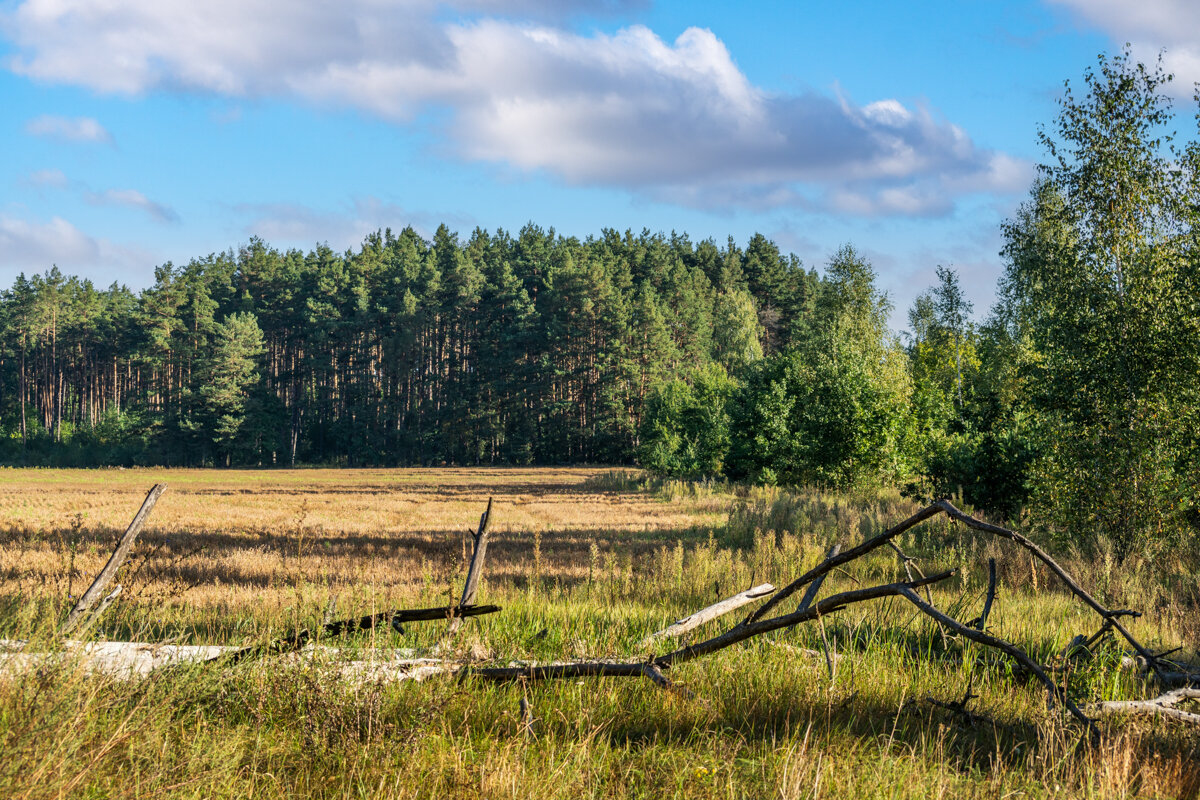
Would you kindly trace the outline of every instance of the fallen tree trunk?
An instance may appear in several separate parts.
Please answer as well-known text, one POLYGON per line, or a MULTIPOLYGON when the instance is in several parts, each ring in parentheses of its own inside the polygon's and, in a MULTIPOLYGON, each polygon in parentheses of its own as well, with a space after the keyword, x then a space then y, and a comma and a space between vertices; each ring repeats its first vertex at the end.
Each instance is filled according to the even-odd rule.
POLYGON ((1152 699, 1127 701, 1106 701, 1089 706, 1089 710, 1099 715, 1124 714, 1153 714, 1193 724, 1200 724, 1200 713, 1189 712, 1173 707, 1186 700, 1200 700, 1200 688, 1185 687, 1171 691, 1152 699))
POLYGON ((400 625, 406 622, 458 619, 496 613, 502 609, 498 606, 465 606, 461 605, 420 609, 405 609, 386 611, 351 619, 327 623, 315 631, 308 629, 301 629, 265 645, 254 645, 238 649, 230 653, 220 655, 210 660, 223 660, 229 663, 235 663, 248 657, 293 652, 302 648, 319 633, 327 637, 374 629, 382 623, 389 623, 399 633, 404 633, 400 625))
POLYGON ((647 662, 662 670, 707 655, 759 635, 813 620, 857 602, 902 594, 906 590, 947 579, 955 573, 951 570, 917 581, 883 585, 848 591, 825 598, 804 610, 748 624, 742 623, 720 635, 643 661, 586 661, 557 664, 510 667, 464 667, 460 677, 475 677, 489 681, 566 679, 592 676, 623 677, 643 676, 647 662))

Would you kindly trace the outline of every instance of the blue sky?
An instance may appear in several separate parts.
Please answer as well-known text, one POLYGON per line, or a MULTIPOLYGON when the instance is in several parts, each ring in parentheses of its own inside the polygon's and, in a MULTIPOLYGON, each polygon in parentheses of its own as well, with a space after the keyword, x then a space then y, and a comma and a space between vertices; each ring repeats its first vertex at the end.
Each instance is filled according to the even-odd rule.
POLYGON ((342 0, 208 0, 0 0, 0 286, 53 265, 105 285, 115 280, 140 289, 152 280, 154 266, 236 247, 254 234, 279 247, 353 247, 372 229, 410 225, 427 234, 443 221, 465 234, 476 226, 517 230, 529 221, 581 238, 607 227, 687 232, 695 241, 764 233, 817 269, 846 241, 870 257, 896 306, 895 327, 940 263, 957 267, 980 315, 989 307, 1001 269, 999 225, 1026 195, 1040 153, 1036 127, 1052 120, 1062 83, 1128 41, 1143 59, 1163 51, 1184 107, 1200 74, 1200 10, 1182 0, 1045 0, 1022 2, 666 2, 651 0, 342 0))

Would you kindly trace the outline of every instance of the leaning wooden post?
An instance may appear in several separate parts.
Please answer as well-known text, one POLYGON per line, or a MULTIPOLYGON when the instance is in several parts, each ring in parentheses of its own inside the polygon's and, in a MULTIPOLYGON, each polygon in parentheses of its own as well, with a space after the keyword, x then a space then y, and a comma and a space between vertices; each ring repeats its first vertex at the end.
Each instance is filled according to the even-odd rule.
POLYGON ((147 518, 161 495, 167 488, 165 484, 155 484, 148 493, 141 507, 125 531, 112 555, 102 570, 72 610, 62 627, 61 633, 64 637, 77 628, 101 599, 108 585, 112 581, 127 558, 147 518))
MULTIPOLYGON (((481 517, 477 531, 473 533, 474 547, 459 607, 466 607, 471 605, 475 602, 479 581, 483 570, 486 551, 493 500, 489 498, 486 510, 481 517)), ((448 632, 455 633, 461 625, 462 618, 456 616, 451 620, 448 632)))

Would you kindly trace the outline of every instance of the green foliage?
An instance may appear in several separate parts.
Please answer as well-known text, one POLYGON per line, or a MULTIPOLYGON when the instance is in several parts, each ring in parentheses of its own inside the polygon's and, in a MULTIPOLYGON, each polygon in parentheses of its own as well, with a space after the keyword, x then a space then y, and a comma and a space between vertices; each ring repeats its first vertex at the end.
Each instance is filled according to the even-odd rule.
POLYGON ((745 382, 732 407, 733 439, 728 460, 728 475, 766 483, 807 484, 842 487, 895 480, 908 472, 911 441, 909 400, 910 385, 906 359, 886 328, 888 299, 875 288, 873 267, 850 247, 844 247, 831 262, 817 307, 816 325, 799 345, 788 351, 759 361, 746 370, 745 382))
POLYGON ((224 322, 215 324, 212 349, 199 369, 198 412, 205 434, 228 465, 246 417, 247 405, 250 390, 259 379, 258 362, 263 352, 263 335, 254 315, 248 312, 238 312, 227 317, 224 322))
POLYGON ((9 463, 372 464, 631 462, 637 454, 645 404, 655 384, 717 363, 734 372, 805 326, 818 279, 760 235, 745 248, 706 241, 694 246, 686 236, 611 231, 583 241, 530 225, 515 234, 475 230, 466 238, 441 225, 428 242, 411 229, 371 233, 356 251, 278 251, 256 238, 240 249, 156 268, 154 284, 137 294, 117 285, 104 292, 54 269, 31 278, 19 277, 0 299, 0 459, 9 463), (254 341, 227 328, 237 314, 253 314, 262 336, 256 378, 242 377, 254 341), (770 322, 775 338, 768 341, 762 320, 770 322))
POLYGON ((753 297, 748 291, 732 289, 723 291, 717 296, 713 314, 712 338, 713 346, 713 358, 732 374, 763 356, 763 349, 760 340, 760 329, 756 304, 753 297))
POLYGON ((1005 228, 1008 268, 1002 289, 1010 314, 1031 344, 1022 365, 1045 444, 1036 475, 1037 503, 1043 518, 1062 534, 1075 538, 1105 537, 1114 541, 1123 555, 1179 529, 1179 513, 1191 504, 1185 492, 1194 445, 1194 420, 1200 393, 1200 261, 1196 257, 1193 201, 1189 197, 1193 165, 1172 153, 1170 104, 1162 89, 1170 77, 1136 63, 1125 53, 1098 61, 1098 70, 1085 73, 1085 93, 1077 98, 1068 85, 1054 129, 1041 137, 1052 158, 1028 203, 1005 228))
POLYGON ((730 440, 729 402, 737 385, 718 364, 690 372, 688 380, 676 379, 657 385, 647 400, 641 430, 639 458, 642 465, 655 473, 675 477, 695 478, 721 475, 730 440))
POLYGON ((732 407, 733 438, 728 463, 728 475, 760 482, 843 487, 896 480, 906 472, 907 402, 907 375, 899 358, 881 365, 864 358, 861 352, 834 342, 834 349, 803 348, 766 358, 751 367, 732 407))

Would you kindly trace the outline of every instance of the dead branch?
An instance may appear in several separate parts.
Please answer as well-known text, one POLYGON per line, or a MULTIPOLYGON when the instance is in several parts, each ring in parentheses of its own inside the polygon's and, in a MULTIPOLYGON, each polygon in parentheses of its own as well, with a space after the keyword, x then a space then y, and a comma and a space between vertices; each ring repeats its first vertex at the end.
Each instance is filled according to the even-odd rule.
POLYGON ((651 634, 639 643, 639 647, 647 647, 657 639, 673 637, 677 637, 723 615, 752 602, 774 591, 775 587, 769 582, 751 588, 704 608, 678 620, 668 627, 651 634))
POLYGON ((645 675, 645 665, 649 663, 661 670, 710 654, 762 634, 814 620, 823 615, 832 613, 857 602, 902 594, 913 589, 950 578, 955 572, 951 570, 918 581, 889 584, 848 591, 830 596, 804 610, 750 623, 741 623, 724 633, 701 642, 689 645, 645 661, 588 661, 541 665, 527 665, 507 667, 466 667, 459 672, 461 677, 473 676, 487 681, 504 682, 522 679, 533 680, 570 679, 586 677, 633 677, 645 675))
POLYGON ((1107 609, 1097 601, 1072 578, 1069 573, 1039 547, 1020 533, 982 521, 959 510, 946 499, 936 501, 930 508, 939 508, 950 517, 973 529, 1011 540, 1023 547, 1044 564, 1067 586, 1070 591, 1115 628, 1158 675, 1164 671, 1158 659, 1137 641, 1119 621, 1122 616, 1140 616, 1140 612, 1107 609))
MULTIPOLYGON (((488 540, 489 527, 492 511, 493 499, 489 498, 487 506, 481 517, 477 530, 472 534, 474 545, 473 551, 460 603, 460 607, 467 607, 474 603, 483 569, 488 540)), ((448 633, 455 633, 461 625, 461 617, 455 617, 450 622, 448 633)))
MULTIPOLYGON (((103 568, 91 585, 79 600, 60 629, 60 635, 65 637, 81 625, 92 610, 101 599, 108 585, 115 577, 127 558, 145 522, 161 495, 167 488, 165 484, 156 484, 151 488, 137 513, 120 539, 116 548, 103 568)), ((94 623, 99 615, 116 596, 115 592, 108 601, 95 611, 90 622, 94 623)))
MULTIPOLYGON (((403 633, 402 623, 418 621, 457 619, 495 613, 501 610, 499 606, 492 605, 478 606, 461 606, 391 610, 356 618, 331 622, 323 625, 317 630, 325 637, 333 637, 364 630, 372 630, 382 623, 388 622, 398 633, 403 633)), ((251 656, 280 654, 300 650, 313 639, 316 632, 310 629, 301 629, 265 645, 253 645, 228 653, 224 653, 210 660, 222 660, 228 663, 235 663, 251 656)))
POLYGON ((983 607, 980 615, 977 619, 972 621, 971 626, 981 631, 985 630, 988 617, 995 598, 997 577, 995 558, 988 558, 989 582, 983 607))
POLYGON ((1010 643, 960 623, 922 600, 911 588, 903 587, 896 592, 906 598, 923 612, 948 629, 980 644, 999 650, 1014 660, 1038 678, 1048 690, 1048 705, 1052 708, 1056 699, 1060 700, 1072 715, 1081 722, 1090 726, 1093 722, 1080 711, 1070 698, 1046 673, 1044 669, 1018 647, 1010 643))
POLYGON ((777 605, 800 589, 845 563, 852 561, 888 543, 897 536, 941 512, 938 506, 928 506, 887 531, 851 549, 832 555, 781 589, 765 603, 753 612, 745 619, 743 624, 753 623, 763 617, 777 605))
POLYGON ((1200 700, 1200 688, 1185 687, 1168 692, 1150 700, 1116 701, 1106 701, 1089 706, 1089 710, 1099 715, 1120 714, 1154 714, 1194 724, 1200 724, 1200 713, 1187 712, 1173 707, 1184 700, 1200 700))
MULTIPOLYGON (((802 611, 808 608, 816 598, 824 581, 825 575, 821 575, 811 583, 803 596, 797 609, 802 611)), ((836 556, 841 550, 841 543, 835 543, 830 549, 826 556, 826 560, 836 556)), ((911 574, 908 580, 912 580, 911 574)))

